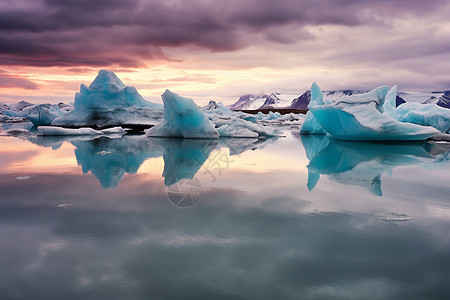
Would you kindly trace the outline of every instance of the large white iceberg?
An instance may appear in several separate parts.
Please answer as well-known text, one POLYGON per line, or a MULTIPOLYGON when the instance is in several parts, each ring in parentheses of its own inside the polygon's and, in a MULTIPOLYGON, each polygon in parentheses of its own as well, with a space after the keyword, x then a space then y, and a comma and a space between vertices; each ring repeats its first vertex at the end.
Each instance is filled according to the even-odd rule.
POLYGON ((409 102, 401 105, 396 109, 396 117, 399 121, 417 124, 427 126, 431 126, 437 129, 443 133, 450 133, 450 109, 439 106, 435 104, 429 104, 413 103, 409 102))
POLYGON ((168 90, 166 90, 162 96, 161 95, 164 105, 163 120, 158 124, 147 131, 147 136, 162 137, 173 137, 196 138, 218 138, 219 134, 215 128, 214 124, 210 121, 192 99, 179 96, 179 95, 168 90))
POLYGON ((74 106, 72 110, 66 114, 56 119, 52 122, 52 126, 73 127, 88 127, 101 128, 119 126, 146 128, 150 127, 158 123, 162 115, 162 105, 146 101, 137 91, 135 87, 129 86, 125 86, 115 74, 110 71, 101 70, 98 75, 88 88, 84 83, 80 87, 80 92, 76 93, 75 98, 74 106))
MULTIPOLYGON (((364 94, 353 95, 332 104, 311 107, 310 110, 322 128, 336 139, 347 140, 424 140, 440 132, 435 128, 400 122, 389 116, 390 112, 384 113, 384 106, 389 87, 383 86, 364 94)), ((389 101, 389 107, 392 102, 389 101)), ((390 95, 394 94, 391 91, 390 95)))
POLYGON ((279 136, 280 132, 277 129, 257 124, 234 117, 231 119, 229 124, 223 125, 217 129, 221 137, 234 137, 245 138, 266 137, 270 137, 279 136))

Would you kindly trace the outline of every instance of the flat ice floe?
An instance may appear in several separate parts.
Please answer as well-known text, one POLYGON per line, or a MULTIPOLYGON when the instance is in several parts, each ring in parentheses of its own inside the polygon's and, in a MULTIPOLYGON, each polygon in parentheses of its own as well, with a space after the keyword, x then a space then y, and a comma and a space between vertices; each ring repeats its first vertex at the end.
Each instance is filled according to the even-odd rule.
POLYGON ((223 125, 217 129, 221 137, 235 137, 244 138, 265 137, 269 137, 280 136, 280 132, 277 129, 270 127, 257 124, 234 117, 231 119, 229 124, 223 125))
POLYGON ((126 132, 123 128, 117 127, 101 130, 95 130, 91 128, 80 128, 76 129, 59 127, 53 126, 40 126, 36 129, 38 129, 40 135, 49 136, 66 136, 89 135, 93 135, 116 134, 122 134, 126 132))

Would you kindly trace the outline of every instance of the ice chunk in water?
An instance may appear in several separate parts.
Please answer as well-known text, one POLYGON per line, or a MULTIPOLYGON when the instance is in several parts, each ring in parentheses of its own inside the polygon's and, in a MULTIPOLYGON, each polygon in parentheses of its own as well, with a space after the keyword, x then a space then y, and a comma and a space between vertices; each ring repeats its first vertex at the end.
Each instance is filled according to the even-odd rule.
POLYGON ((166 90, 162 97, 164 104, 163 120, 158 124, 147 131, 147 136, 164 137, 204 138, 218 138, 219 134, 215 128, 214 124, 210 121, 192 99, 179 96, 179 95, 168 90, 166 90))
POLYGON ((383 86, 364 94, 353 95, 343 99, 333 104, 311 107, 310 110, 322 128, 335 138, 345 140, 424 140, 439 132, 435 128, 400 122, 389 116, 389 112, 384 114, 384 106, 386 94, 388 93, 388 87, 383 86))
POLYGON ((450 109, 444 108, 439 106, 435 104, 424 104, 408 102, 403 104, 398 107, 396 111, 397 117, 399 121, 417 124, 427 126, 431 126, 437 129, 443 133, 450 133, 450 109))

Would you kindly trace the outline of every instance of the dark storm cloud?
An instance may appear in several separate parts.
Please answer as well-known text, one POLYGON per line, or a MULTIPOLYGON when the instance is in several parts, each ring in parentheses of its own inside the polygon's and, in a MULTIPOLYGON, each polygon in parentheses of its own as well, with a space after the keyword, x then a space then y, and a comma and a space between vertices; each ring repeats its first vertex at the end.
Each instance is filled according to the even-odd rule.
POLYGON ((233 51, 244 48, 258 41, 269 41, 277 43, 291 43, 299 39, 313 38, 303 28, 310 25, 314 26, 330 24, 348 26, 355 26, 389 24, 392 18, 408 15, 423 16, 437 10, 444 4, 442 0, 422 1, 408 1, 392 0, 376 1, 331 0, 321 1, 298 0, 258 1, 207 1, 203 0, 183 1, 106 0, 92 1, 87 0, 71 1, 43 0, 39 1, 21 0, 16 1, 2 0, 0 4, 0 65, 59 66, 107 66, 140 67, 145 59, 161 58, 167 59, 160 47, 171 47, 192 46, 213 51, 233 51), (296 28, 303 34, 290 38, 280 34, 287 25, 296 28))

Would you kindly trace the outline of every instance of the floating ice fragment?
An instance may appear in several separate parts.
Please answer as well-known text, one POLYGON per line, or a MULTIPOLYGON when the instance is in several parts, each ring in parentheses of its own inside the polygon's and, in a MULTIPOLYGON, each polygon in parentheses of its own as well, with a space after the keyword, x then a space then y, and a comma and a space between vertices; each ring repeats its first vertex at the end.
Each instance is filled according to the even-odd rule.
POLYGON ((60 208, 67 209, 71 207, 73 205, 71 204, 60 204, 56 207, 60 208))
POLYGON ((7 134, 12 135, 29 135, 32 133, 29 130, 21 128, 17 128, 7 131, 7 134))
POLYGON ((248 138, 255 137, 269 137, 280 136, 280 132, 277 129, 257 124, 234 117, 232 117, 228 125, 223 125, 217 129, 221 137, 244 137, 248 138))
POLYGON ((40 134, 40 135, 55 136, 65 136, 86 135, 102 135, 105 134, 101 131, 95 130, 91 128, 82 128, 76 129, 66 128, 51 126, 40 126, 37 128, 40 134))
POLYGON ((102 130, 100 131, 103 132, 105 134, 111 134, 122 133, 126 133, 126 130, 121 127, 112 127, 114 128, 110 128, 102 130))
POLYGON ((104 156, 108 154, 109 154, 113 153, 109 151, 101 151, 96 153, 99 155, 100 155, 104 156))
POLYGON ((376 216, 384 221, 388 222, 407 221, 411 220, 411 218, 407 215, 394 212, 380 212, 376 214, 376 216))
POLYGON ((14 179, 18 180, 23 181, 31 179, 31 177, 27 175, 25 176, 18 176, 14 179))

